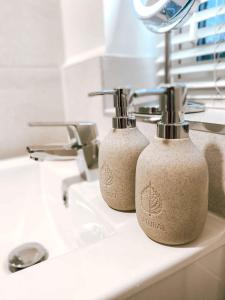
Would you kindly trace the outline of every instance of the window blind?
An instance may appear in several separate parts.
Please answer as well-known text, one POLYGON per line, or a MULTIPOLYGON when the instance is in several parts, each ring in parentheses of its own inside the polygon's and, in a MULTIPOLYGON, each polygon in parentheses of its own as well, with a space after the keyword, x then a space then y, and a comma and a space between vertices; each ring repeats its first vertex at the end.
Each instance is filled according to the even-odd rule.
MULTIPOLYGON (((188 98, 198 102, 205 103, 208 107, 225 108, 225 0, 209 0, 207 1, 201 0, 193 16, 179 29, 172 32, 171 43, 171 81, 176 82, 182 82, 186 83, 188 90, 188 98)), ((164 56, 162 50, 162 55, 158 56, 157 63, 159 67, 157 74, 160 82, 164 81, 164 56)), ((158 48, 163 50, 165 46, 164 41, 158 44, 158 48)))

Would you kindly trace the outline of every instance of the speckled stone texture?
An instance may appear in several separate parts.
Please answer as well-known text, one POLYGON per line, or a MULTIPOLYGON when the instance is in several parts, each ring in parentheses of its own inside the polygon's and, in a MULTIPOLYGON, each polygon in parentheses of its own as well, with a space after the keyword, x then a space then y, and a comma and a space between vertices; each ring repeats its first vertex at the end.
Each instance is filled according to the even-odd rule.
POLYGON ((203 132, 193 131, 191 133, 191 137, 196 146, 201 150, 206 159, 208 165, 209 171, 209 209, 220 216, 225 218, 225 136, 217 134, 203 132))
POLYGON ((122 211, 135 211, 135 175, 137 160, 142 151, 149 143, 148 139, 136 128, 132 128, 130 129, 113 129, 105 138, 100 145, 99 158, 99 173, 100 187, 103 198, 111 208, 122 211))
MULTIPOLYGON (((225 218, 225 136, 220 134, 212 133, 190 130, 190 136, 192 141, 205 157, 208 165, 209 173, 209 210, 224 218, 225 218)), ((154 139, 156 130, 155 125, 142 123, 140 122, 138 126, 147 138, 151 141, 154 139)))
POLYGON ((163 244, 176 245, 188 243, 198 237, 204 226, 208 208, 208 169, 206 161, 203 155, 194 145, 190 139, 176 140, 169 140, 154 138, 149 146, 143 151, 138 160, 136 175, 136 207, 138 222, 146 234, 152 239, 163 244))

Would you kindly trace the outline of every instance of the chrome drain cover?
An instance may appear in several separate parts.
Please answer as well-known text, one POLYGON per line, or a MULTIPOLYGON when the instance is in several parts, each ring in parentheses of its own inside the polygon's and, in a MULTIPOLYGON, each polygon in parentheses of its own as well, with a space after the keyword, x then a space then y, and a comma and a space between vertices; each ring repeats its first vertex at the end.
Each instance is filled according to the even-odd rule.
POLYGON ((26 243, 16 248, 9 254, 8 259, 9 270, 12 272, 15 272, 31 266, 41 262, 47 259, 48 257, 48 252, 41 244, 37 243, 26 243))

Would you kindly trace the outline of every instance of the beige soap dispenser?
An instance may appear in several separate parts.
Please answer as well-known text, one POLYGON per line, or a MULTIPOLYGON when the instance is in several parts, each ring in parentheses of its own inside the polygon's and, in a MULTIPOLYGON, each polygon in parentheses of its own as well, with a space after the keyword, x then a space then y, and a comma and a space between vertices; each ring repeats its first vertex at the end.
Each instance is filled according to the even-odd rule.
POLYGON ((99 175, 100 187, 103 198, 108 205, 115 210, 124 211, 135 211, 135 176, 137 159, 143 150, 149 143, 146 137, 140 132, 136 126, 136 119, 128 114, 128 103, 131 93, 130 89, 114 89, 112 90, 107 90, 98 92, 90 93, 89 96, 106 95, 113 95, 114 99, 115 115, 112 120, 112 126, 113 128, 100 144, 99 155, 99 175))
POLYGON ((185 88, 180 85, 168 85, 160 88, 158 91, 147 91, 136 93, 136 96, 159 94, 161 95, 161 109, 162 115, 160 120, 157 125, 157 136, 154 140, 141 154, 138 160, 136 174, 136 209, 138 221, 144 232, 152 239, 162 244, 175 245, 188 243, 197 238, 202 231, 206 220, 208 205, 208 170, 205 158, 195 146, 189 137, 189 124, 184 119, 185 88))

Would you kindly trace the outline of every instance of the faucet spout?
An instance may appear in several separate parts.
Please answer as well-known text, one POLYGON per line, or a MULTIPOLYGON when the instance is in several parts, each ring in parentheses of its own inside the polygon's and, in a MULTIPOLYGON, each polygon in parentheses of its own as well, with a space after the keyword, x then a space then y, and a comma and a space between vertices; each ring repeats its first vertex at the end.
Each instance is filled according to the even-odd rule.
POLYGON ((64 204, 67 208, 68 204, 68 195, 69 189, 71 185, 78 182, 83 179, 89 181, 98 180, 98 156, 99 148, 98 133, 96 124, 92 122, 84 122, 48 122, 44 123, 40 122, 30 123, 29 125, 33 127, 43 127, 47 126, 54 127, 66 127, 69 139, 68 144, 59 144, 35 145, 26 147, 31 159, 38 161, 43 161, 47 160, 53 161, 72 160, 76 160, 79 170, 80 174, 64 180, 62 188, 62 196, 64 204))
POLYGON ((30 158, 38 161, 51 160, 55 161, 68 160, 77 160, 78 165, 80 172, 81 177, 89 181, 97 179, 98 161, 98 151, 99 147, 98 134, 97 127, 95 123, 87 121, 81 122, 41 122, 29 123, 29 126, 34 127, 66 127, 69 139, 68 144, 44 145, 40 145, 28 146, 27 150, 30 155, 30 158))
POLYGON ((58 160, 62 161, 67 160, 74 160, 74 157, 78 154, 76 148, 71 148, 70 149, 68 145, 36 145, 32 146, 27 146, 27 151, 30 155, 30 158, 36 160, 36 161, 53 160, 58 160))

